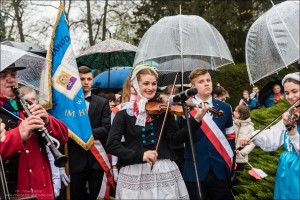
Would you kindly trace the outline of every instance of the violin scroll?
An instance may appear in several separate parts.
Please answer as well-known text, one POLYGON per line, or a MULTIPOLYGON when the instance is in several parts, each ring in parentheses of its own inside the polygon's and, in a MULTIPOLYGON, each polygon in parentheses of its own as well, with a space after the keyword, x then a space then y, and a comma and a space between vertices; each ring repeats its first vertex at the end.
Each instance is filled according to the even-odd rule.
MULTIPOLYGON (((208 112, 209 112, 214 115, 218 118, 222 117, 224 114, 225 113, 221 110, 218 110, 214 108, 210 107, 208 108, 208 112)), ((202 108, 202 106, 203 105, 199 104, 200 105, 192 103, 188 102, 186 102, 187 106, 194 107, 202 108)))
POLYGON ((300 123, 300 106, 298 105, 299 106, 294 106, 290 109, 288 110, 289 114, 288 119, 288 124, 286 124, 286 127, 288 131, 291 131, 296 125, 296 124, 300 123))

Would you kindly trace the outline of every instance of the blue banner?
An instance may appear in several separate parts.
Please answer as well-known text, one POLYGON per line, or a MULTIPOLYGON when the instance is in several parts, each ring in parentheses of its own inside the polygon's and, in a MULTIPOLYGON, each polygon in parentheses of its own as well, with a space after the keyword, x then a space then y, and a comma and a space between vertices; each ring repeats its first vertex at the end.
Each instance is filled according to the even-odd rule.
POLYGON ((86 106, 83 92, 75 58, 71 44, 71 40, 66 19, 64 13, 62 4, 59 8, 59 12, 54 27, 50 44, 50 49, 48 55, 49 59, 52 60, 50 69, 52 78, 52 102, 53 106, 49 113, 55 117, 63 121, 67 126, 69 130, 69 136, 87 151, 93 143, 92 132, 86 106))

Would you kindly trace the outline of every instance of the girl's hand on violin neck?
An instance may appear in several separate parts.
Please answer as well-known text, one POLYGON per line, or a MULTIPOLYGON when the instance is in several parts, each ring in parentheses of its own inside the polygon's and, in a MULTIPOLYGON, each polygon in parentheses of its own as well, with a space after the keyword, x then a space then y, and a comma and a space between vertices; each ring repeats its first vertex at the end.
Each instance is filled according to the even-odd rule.
POLYGON ((205 104, 205 103, 202 102, 202 108, 196 107, 195 108, 197 111, 196 116, 195 114, 194 119, 198 122, 200 122, 208 110, 208 108, 205 104))
POLYGON ((145 151, 143 157, 143 161, 149 163, 151 166, 156 162, 158 154, 157 151, 153 150, 147 150, 149 151, 145 151))

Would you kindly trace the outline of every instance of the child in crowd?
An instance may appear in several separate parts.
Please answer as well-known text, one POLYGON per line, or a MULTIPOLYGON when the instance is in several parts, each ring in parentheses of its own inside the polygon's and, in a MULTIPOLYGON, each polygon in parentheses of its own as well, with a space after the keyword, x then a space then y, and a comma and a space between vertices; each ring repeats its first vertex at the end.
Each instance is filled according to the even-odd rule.
POLYGON ((109 102, 110 110, 116 106, 115 101, 116 101, 116 97, 114 93, 110 91, 100 91, 98 95, 108 100, 109 102))
POLYGON ((243 93, 243 98, 240 100, 239 105, 243 105, 247 106, 250 110, 256 109, 258 106, 258 100, 255 98, 250 98, 249 92, 246 90, 244 90, 243 93))
MULTIPOLYGON (((234 121, 234 128, 236 135, 236 141, 238 141, 240 137, 246 136, 250 134, 254 131, 254 125, 251 121, 250 115, 250 111, 247 106, 241 105, 238 106, 237 105, 233 113, 234 121)), ((248 161, 248 154, 254 149, 255 145, 251 143, 245 147, 240 151, 236 151, 237 156, 236 159, 237 167, 237 171, 243 170, 248 161)))

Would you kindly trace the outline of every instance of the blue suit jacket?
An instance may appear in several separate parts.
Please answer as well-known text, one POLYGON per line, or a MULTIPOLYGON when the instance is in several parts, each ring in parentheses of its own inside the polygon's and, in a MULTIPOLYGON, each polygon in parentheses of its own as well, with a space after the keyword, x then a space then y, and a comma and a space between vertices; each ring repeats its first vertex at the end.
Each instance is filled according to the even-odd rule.
MULTIPOLYGON (((193 138, 196 155, 195 154, 196 158, 198 167, 198 172, 200 181, 204 181, 208 174, 210 167, 212 168, 214 173, 219 180, 226 180, 230 179, 232 173, 226 163, 210 141, 199 127, 196 133, 193 133, 193 138)), ((219 118, 213 116, 213 120, 225 136, 225 129, 233 126, 232 110, 230 105, 221 101, 212 98, 213 107, 224 112, 224 116, 219 118)), ((191 182, 195 182, 196 180, 193 163, 192 156, 191 148, 190 147, 189 142, 187 142, 185 152, 185 159, 184 172, 183 176, 185 181, 191 182)), ((235 140, 233 139, 229 141, 229 143, 234 153, 235 147, 235 140)), ((234 163, 235 158, 233 158, 234 163)))

